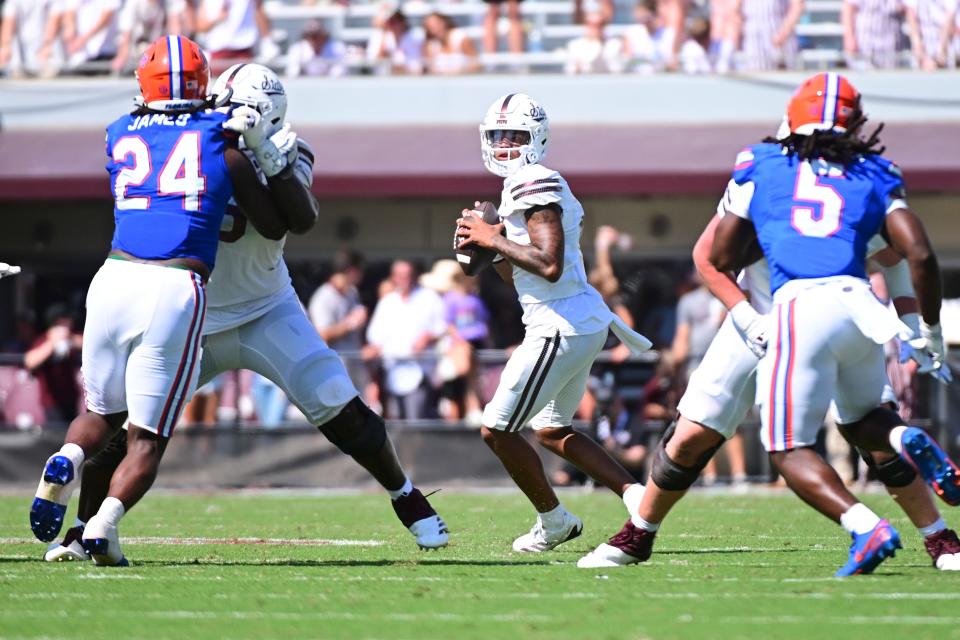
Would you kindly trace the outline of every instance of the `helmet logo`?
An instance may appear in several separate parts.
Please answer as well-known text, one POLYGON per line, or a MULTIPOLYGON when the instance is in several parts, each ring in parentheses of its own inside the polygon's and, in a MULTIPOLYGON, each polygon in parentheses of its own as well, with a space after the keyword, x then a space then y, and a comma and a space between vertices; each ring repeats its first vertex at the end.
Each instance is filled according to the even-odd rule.
POLYGON ((543 108, 539 105, 531 104, 530 109, 526 115, 532 119, 536 121, 541 121, 546 118, 546 114, 543 108))
POLYGON ((263 77, 261 84, 261 89, 269 95, 277 95, 275 94, 284 95, 284 90, 282 84, 276 79, 267 77, 263 77))

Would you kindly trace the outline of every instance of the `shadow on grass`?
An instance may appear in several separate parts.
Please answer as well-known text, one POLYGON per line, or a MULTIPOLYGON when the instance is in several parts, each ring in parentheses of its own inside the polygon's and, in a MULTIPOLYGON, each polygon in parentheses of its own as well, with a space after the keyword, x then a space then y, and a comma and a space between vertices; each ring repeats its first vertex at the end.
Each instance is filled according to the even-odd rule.
POLYGON ((206 558, 200 559, 166 560, 131 560, 131 567, 177 567, 200 566, 245 566, 268 567, 328 567, 332 568, 343 567, 389 567, 422 566, 546 566, 553 564, 551 560, 533 561, 459 560, 455 559, 443 560, 392 560, 388 559, 374 560, 322 560, 300 559, 268 559, 264 560, 250 559, 228 559, 206 558))

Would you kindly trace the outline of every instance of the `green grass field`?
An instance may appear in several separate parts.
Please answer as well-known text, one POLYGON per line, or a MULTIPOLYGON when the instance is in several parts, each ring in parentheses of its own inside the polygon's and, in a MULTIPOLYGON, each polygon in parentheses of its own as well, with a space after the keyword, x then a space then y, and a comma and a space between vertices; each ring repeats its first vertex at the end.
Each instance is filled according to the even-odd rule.
MULTIPOLYGON (((625 518, 619 502, 606 493, 564 495, 563 501, 586 521, 584 536, 544 555, 520 555, 510 552, 511 538, 531 526, 531 511, 518 494, 441 493, 432 499, 452 529, 452 545, 438 552, 420 552, 397 522, 384 497, 372 494, 321 496, 234 495, 151 495, 123 521, 124 550, 133 565, 125 570, 40 561, 44 545, 29 542, 28 497, 0 497, 0 637, 5 638, 312 638, 583 638, 729 639, 733 638, 960 639, 960 575, 933 571, 917 534, 886 496, 872 496, 867 503, 896 522, 907 547, 872 576, 836 580, 830 576, 845 559, 848 540, 843 532, 788 495, 694 495, 681 505, 660 535, 653 559, 645 565, 610 571, 577 570, 576 559, 619 528, 625 518), (377 542, 364 545, 265 543, 228 544, 224 539, 243 537, 377 542), (173 545, 164 537, 222 539, 216 545, 199 539, 173 545)), ((958 524, 957 515, 948 513, 948 523, 958 524)))

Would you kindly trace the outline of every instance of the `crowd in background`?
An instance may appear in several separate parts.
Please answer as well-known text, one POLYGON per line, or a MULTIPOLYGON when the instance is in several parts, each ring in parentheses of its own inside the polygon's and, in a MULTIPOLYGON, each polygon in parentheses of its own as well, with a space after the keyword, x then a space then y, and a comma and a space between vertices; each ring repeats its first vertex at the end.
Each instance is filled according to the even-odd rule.
MULTIPOLYGON (((289 30, 272 28, 262 0, 3 0, 0 27, 0 69, 11 75, 51 76, 63 73, 130 73, 147 44, 165 33, 181 33, 197 39, 209 54, 215 73, 234 62, 255 60, 285 71, 287 76, 335 76, 353 73, 446 74, 470 73, 501 67, 483 63, 479 54, 504 50, 515 54, 543 51, 544 34, 521 14, 520 0, 485 0, 487 9, 476 16, 451 17, 440 10, 421 15, 431 6, 419 0, 402 5, 386 2, 377 5, 367 43, 342 40, 334 27, 312 18, 289 30), (479 21, 479 37, 472 37, 466 28, 472 18, 479 21), (416 5, 416 19, 407 15, 403 8, 416 5)), ((801 50, 814 45, 797 30, 807 17, 805 0, 639 0, 632 8, 613 4, 613 0, 574 1, 569 19, 583 28, 561 45, 567 73, 681 71, 697 73, 798 68, 801 50), (610 34, 612 24, 622 28, 610 34)), ((910 67, 927 70, 956 67, 960 45, 960 19, 956 0, 841 0, 839 15, 844 65, 854 69, 910 67)), ((522 61, 508 68, 522 70, 522 61)), ((303 5, 319 4, 313 0, 302 0, 303 5)))
MULTIPOLYGON (((455 260, 439 259, 426 268, 407 259, 367 266, 360 254, 344 249, 324 271, 319 286, 310 267, 291 269, 309 318, 323 339, 342 355, 356 387, 374 410, 394 422, 434 420, 479 427, 484 404, 491 398, 507 355, 522 338, 521 312, 513 290, 488 269, 480 278, 467 278, 455 260)), ((612 310, 628 324, 651 337, 660 356, 655 361, 632 358, 626 347, 610 336, 605 355, 595 365, 577 416, 581 425, 639 476, 652 446, 673 418, 690 373, 695 370, 725 317, 725 310, 693 273, 678 267, 630 267, 616 253, 632 249, 632 238, 611 227, 602 225, 595 234, 588 278, 612 310)), ((11 337, 0 345, 0 387, 0 426, 27 428, 43 424, 66 423, 83 409, 80 387, 80 369, 82 290, 67 304, 57 302, 46 307, 41 322, 28 315, 17 316, 11 337), (15 396, 32 388, 32 400, 15 396)), ((226 372, 200 389, 186 408, 179 429, 242 425, 277 426, 307 421, 272 382, 247 370, 226 372)), ((917 388, 912 367, 898 363, 898 347, 890 344, 888 370, 906 418, 917 410, 917 388)), ((743 439, 738 435, 724 447, 724 466, 732 482, 742 484, 747 476, 743 439)), ((568 466, 557 473, 556 484, 571 484, 587 480, 577 469, 568 466)), ((836 464, 853 478, 848 449, 839 442, 836 464)), ((704 472, 704 483, 714 482, 719 474, 714 462, 704 472)), ((881 298, 886 295, 881 275, 873 275, 874 289, 881 298)))

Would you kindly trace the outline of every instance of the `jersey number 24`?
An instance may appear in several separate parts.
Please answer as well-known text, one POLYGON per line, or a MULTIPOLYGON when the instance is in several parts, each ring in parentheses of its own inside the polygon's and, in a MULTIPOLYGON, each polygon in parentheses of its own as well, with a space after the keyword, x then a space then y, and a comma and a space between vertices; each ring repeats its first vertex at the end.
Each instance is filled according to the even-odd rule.
MULTIPOLYGON (((187 131, 182 133, 166 159, 157 177, 157 193, 162 196, 183 195, 183 210, 188 211, 199 211, 201 194, 205 191, 206 178, 201 174, 200 151, 200 133, 195 131, 187 131)), ((117 210, 139 210, 148 209, 150 205, 150 195, 127 196, 128 188, 141 186, 147 181, 153 171, 153 161, 150 148, 140 136, 126 136, 118 139, 112 150, 113 161, 120 163, 132 157, 132 163, 121 170, 115 181, 115 197, 117 210)))
POLYGON ((803 162, 799 164, 794 191, 794 205, 791 212, 792 225, 801 235, 824 238, 834 235, 840 230, 844 204, 844 199, 832 185, 820 183, 820 176, 815 173, 809 162, 803 162))

